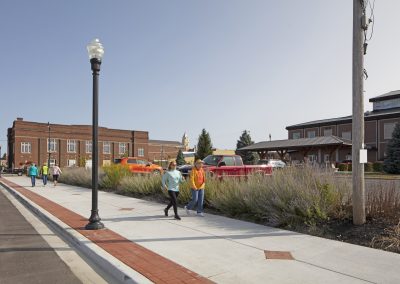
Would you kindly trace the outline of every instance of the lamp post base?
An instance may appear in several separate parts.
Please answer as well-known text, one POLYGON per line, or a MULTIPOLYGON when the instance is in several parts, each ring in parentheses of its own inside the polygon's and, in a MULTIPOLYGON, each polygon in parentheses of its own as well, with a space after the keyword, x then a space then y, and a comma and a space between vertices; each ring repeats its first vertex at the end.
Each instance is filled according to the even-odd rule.
POLYGON ((85 227, 86 230, 95 230, 102 229, 104 228, 104 224, 99 221, 101 220, 98 214, 98 213, 97 209, 96 211, 92 211, 92 213, 89 219, 89 222, 85 227))

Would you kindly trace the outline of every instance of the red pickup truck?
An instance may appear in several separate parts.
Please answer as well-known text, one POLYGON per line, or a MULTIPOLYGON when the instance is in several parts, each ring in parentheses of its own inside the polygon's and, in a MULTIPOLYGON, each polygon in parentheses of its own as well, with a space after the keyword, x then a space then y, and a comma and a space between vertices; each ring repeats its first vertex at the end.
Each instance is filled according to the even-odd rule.
MULTIPOLYGON (((204 168, 206 172, 208 172, 217 177, 227 176, 228 177, 241 177, 246 176, 252 173, 258 173, 266 175, 272 175, 272 167, 268 165, 244 165, 242 159, 239 155, 208 155, 204 160, 204 168)), ((182 166, 184 167, 178 168, 184 176, 189 174, 191 170, 191 166, 182 166)))

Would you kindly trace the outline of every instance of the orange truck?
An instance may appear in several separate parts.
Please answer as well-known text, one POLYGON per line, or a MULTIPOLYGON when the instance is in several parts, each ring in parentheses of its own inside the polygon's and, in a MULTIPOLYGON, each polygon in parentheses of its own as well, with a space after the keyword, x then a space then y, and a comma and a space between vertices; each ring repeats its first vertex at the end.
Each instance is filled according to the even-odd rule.
POLYGON ((114 160, 114 164, 119 164, 125 166, 127 166, 132 173, 151 174, 159 175, 162 174, 163 170, 161 166, 154 164, 153 164, 146 160, 142 158, 132 157, 127 157, 123 158, 119 158, 114 160))

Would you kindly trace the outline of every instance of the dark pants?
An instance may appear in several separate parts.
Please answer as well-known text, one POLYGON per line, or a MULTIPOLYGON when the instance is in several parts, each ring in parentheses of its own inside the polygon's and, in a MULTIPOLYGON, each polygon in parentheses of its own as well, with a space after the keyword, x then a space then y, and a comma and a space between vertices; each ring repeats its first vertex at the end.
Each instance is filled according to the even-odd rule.
POLYGON ((179 192, 174 191, 170 190, 168 190, 168 193, 170 197, 170 202, 166 208, 167 212, 173 205, 174 212, 176 216, 178 215, 177 208, 177 197, 179 196, 179 192))

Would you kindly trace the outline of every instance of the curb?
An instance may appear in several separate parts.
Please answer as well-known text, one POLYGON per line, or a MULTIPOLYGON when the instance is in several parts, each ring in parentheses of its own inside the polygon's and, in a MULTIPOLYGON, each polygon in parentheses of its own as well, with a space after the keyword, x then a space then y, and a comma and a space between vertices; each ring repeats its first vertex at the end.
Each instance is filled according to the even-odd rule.
POLYGON ((41 220, 48 225, 71 245, 89 259, 105 273, 109 275, 114 280, 113 283, 129 284, 144 283, 153 283, 148 279, 123 263, 114 257, 73 229, 21 194, 8 185, 1 181, 0 184, 9 192, 23 205, 41 220))

